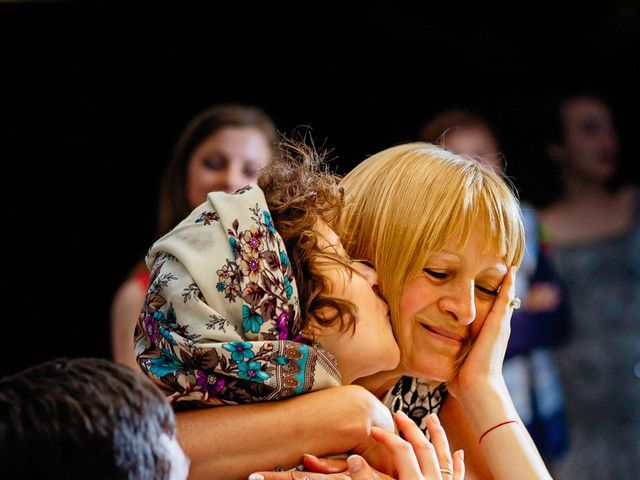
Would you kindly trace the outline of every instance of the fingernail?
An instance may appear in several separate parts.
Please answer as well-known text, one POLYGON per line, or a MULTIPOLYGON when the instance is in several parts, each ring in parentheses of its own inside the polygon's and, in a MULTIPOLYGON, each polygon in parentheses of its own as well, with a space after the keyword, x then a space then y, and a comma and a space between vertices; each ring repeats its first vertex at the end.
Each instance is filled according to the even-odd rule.
POLYGON ((350 473, 354 473, 359 471, 364 467, 362 459, 359 456, 353 455, 349 457, 348 456, 347 462, 350 473))
POLYGON ((407 419, 409 418, 407 414, 403 411, 401 410, 399 410, 395 413, 401 417, 407 419))
POLYGON ((306 452, 303 456, 314 460, 318 460, 319 459, 315 456, 311 454, 306 454, 306 452))
POLYGON ((464 461, 464 450, 460 449, 462 450, 458 450, 458 452, 457 452, 459 457, 461 461, 464 461))
POLYGON ((247 480, 264 480, 264 476, 260 474, 254 473, 250 475, 247 480))
POLYGON ((431 420, 432 420, 434 424, 439 425, 440 425, 440 422, 436 414, 435 413, 431 413, 429 416, 431 420))

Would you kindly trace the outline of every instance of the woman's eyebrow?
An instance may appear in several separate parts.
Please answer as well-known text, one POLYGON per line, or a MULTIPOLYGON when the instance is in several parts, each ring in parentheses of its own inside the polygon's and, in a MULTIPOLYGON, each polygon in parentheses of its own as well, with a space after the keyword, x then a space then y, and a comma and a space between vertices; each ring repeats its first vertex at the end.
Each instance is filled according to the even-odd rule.
POLYGON ((462 258, 461 256, 455 253, 447 251, 440 251, 430 255, 428 260, 434 259, 443 260, 447 260, 457 262, 461 262, 462 258))

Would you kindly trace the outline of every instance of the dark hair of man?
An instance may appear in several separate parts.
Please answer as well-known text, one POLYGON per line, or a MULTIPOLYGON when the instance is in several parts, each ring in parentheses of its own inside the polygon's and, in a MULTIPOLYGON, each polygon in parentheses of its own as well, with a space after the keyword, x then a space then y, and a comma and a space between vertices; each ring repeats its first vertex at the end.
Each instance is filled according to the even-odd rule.
POLYGON ((163 444, 157 440, 163 433, 171 437, 175 434, 175 419, 168 403, 160 391, 145 378, 126 367, 103 359, 62 359, 49 361, 0 380, 0 478, 17 479, 160 480, 168 478, 171 466, 163 444))

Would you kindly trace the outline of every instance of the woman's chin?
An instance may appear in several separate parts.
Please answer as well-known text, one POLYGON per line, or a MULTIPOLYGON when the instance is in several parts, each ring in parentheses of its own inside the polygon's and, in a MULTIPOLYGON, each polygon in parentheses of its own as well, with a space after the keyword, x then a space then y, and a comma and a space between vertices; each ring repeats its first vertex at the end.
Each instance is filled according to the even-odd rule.
POLYGON ((439 358, 429 362, 422 361, 416 368, 409 368, 409 376, 413 376, 429 382, 445 383, 453 379, 457 373, 458 367, 457 369, 456 362, 452 359, 447 359, 439 358))
POLYGON ((399 366, 401 357, 400 351, 398 347, 396 346, 395 348, 390 351, 387 357, 388 359, 388 367, 384 370, 391 370, 395 369, 399 366))

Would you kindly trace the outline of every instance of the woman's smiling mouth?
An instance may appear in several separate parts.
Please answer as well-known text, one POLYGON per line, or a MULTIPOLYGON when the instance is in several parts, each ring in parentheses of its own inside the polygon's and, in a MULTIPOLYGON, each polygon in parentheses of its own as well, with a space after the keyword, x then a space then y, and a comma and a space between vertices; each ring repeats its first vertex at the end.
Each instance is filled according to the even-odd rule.
POLYGON ((430 326, 419 322, 420 326, 428 332, 434 338, 440 341, 449 345, 457 347, 461 347, 465 339, 464 335, 457 334, 446 329, 438 327, 430 326))

